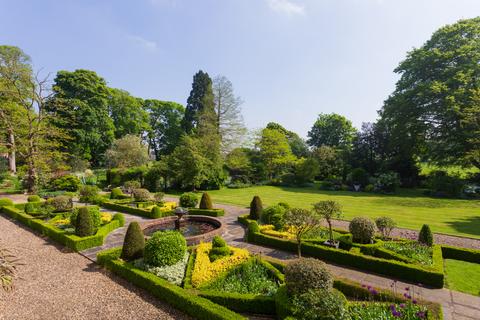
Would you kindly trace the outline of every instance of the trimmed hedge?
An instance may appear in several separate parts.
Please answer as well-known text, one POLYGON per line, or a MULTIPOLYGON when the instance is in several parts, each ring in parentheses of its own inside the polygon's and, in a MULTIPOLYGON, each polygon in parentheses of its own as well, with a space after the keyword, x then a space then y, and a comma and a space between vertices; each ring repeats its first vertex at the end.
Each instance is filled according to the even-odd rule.
POLYGON ((191 281, 194 267, 194 264, 196 256, 196 250, 193 248, 189 248, 190 254, 188 263, 186 268, 183 286, 186 289, 191 289, 193 288, 192 283, 191 281))
POLYGON ((226 307, 237 312, 260 314, 275 315, 276 311, 275 298, 273 297, 251 294, 244 294, 224 292, 212 291, 207 290, 199 292, 199 296, 206 298, 218 304, 226 307))
MULTIPOLYGON (((443 261, 441 246, 433 246, 433 267, 429 269, 419 266, 398 261, 384 259, 332 248, 325 246, 306 242, 302 244, 302 253, 306 255, 335 263, 341 265, 360 269, 398 278, 416 283, 421 283, 435 287, 442 288, 444 284, 443 261)), ((248 222, 248 241, 254 243, 287 251, 296 252, 297 246, 296 242, 265 235, 259 232, 259 228, 257 222, 242 216, 237 220, 242 223, 248 222)))
POLYGON ((193 215, 202 215, 206 216, 217 217, 224 216, 225 212, 224 213, 224 209, 206 209, 192 208, 188 208, 188 214, 193 215))
POLYGON ((112 210, 121 212, 140 216, 154 219, 157 218, 174 215, 172 211, 163 211, 160 213, 149 210, 138 208, 133 207, 126 205, 116 203, 109 201, 105 201, 100 204, 100 205, 105 208, 112 210))
POLYGON ((2 207, 2 212, 32 229, 37 231, 51 239, 68 247, 75 251, 80 251, 94 247, 103 245, 105 237, 112 231, 121 226, 118 220, 113 220, 107 224, 99 228, 95 235, 84 237, 80 237, 71 234, 67 234, 62 230, 43 221, 25 213, 18 209, 12 206, 2 207))
POLYGON ((246 319, 246 318, 205 298, 197 296, 189 291, 170 283, 169 282, 143 270, 137 269, 130 264, 118 259, 122 248, 115 248, 97 253, 97 262, 118 275, 139 287, 143 288, 153 295, 193 317, 197 319, 212 320, 223 320, 246 319))
POLYGON ((472 249, 456 247, 444 245, 441 246, 442 254, 444 259, 453 259, 470 262, 475 263, 480 263, 480 250, 476 249, 472 249))

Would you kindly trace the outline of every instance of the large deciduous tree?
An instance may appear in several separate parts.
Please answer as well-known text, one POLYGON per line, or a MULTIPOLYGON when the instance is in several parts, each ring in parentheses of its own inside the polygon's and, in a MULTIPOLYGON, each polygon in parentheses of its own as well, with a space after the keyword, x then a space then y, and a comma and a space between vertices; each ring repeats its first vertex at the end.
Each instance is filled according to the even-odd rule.
POLYGON ((329 114, 320 114, 308 134, 308 144, 313 147, 327 146, 337 148, 347 149, 350 148, 355 132, 356 131, 349 120, 342 116, 334 113, 329 114))
POLYGON ((308 147, 304 139, 302 139, 297 133, 288 130, 279 124, 274 122, 271 122, 267 124, 266 128, 271 129, 277 130, 281 132, 285 135, 287 139, 293 154, 297 157, 301 158, 302 157, 308 157, 309 153, 308 147))
POLYGON ((106 158, 108 166, 112 168, 127 168, 135 166, 140 166, 147 163, 149 161, 148 148, 142 142, 141 137, 134 135, 127 135, 123 137, 114 141, 112 147, 106 151, 106 158))
POLYGON ((162 101, 151 99, 144 101, 144 108, 150 113, 150 127, 151 129, 148 134, 148 139, 150 148, 155 154, 157 160, 160 160, 161 156, 170 154, 176 146, 183 132, 181 125, 181 123, 185 110, 183 106, 174 102, 162 101))
POLYGON ((392 95, 387 99, 380 113, 382 123, 389 135, 389 143, 392 149, 396 149, 396 153, 406 155, 411 158, 417 156, 442 164, 452 164, 473 165, 480 168, 479 154, 480 146, 479 135, 480 119, 480 18, 461 20, 457 23, 439 28, 423 46, 408 53, 407 58, 394 70, 401 76, 392 95))
POLYGON ((65 71, 59 71, 54 81, 53 89, 54 95, 53 99, 48 103, 48 110, 53 117, 56 126, 66 131, 70 139, 64 143, 67 151, 72 157, 87 160, 94 166, 102 165, 104 162, 104 156, 105 152, 110 146, 114 138, 114 127, 112 119, 109 117, 108 102, 109 91, 104 79, 100 77, 93 71, 79 69, 73 72, 65 71))
POLYGON ((282 173, 283 170, 296 159, 292 152, 286 136, 280 130, 264 128, 262 131, 257 145, 260 151, 261 157, 265 165, 265 169, 270 180, 282 173))

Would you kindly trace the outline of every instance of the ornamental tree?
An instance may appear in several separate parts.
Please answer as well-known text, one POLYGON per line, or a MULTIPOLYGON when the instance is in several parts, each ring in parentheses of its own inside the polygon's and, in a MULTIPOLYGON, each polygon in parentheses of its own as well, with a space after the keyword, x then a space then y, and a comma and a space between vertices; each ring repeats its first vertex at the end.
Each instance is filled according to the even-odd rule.
POLYGON ((321 226, 321 217, 315 212, 307 209, 297 208, 292 208, 288 210, 284 217, 285 225, 291 227, 295 236, 297 244, 297 249, 298 257, 301 257, 301 251, 302 237, 310 231, 321 226))

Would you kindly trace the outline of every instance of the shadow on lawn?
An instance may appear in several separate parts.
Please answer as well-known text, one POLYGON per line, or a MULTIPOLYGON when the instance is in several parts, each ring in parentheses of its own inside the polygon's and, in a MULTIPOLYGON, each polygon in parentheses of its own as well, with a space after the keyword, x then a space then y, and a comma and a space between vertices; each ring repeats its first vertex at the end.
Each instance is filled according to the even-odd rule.
POLYGON ((480 236, 480 216, 472 216, 474 217, 470 217, 464 218, 454 221, 447 222, 448 225, 455 229, 455 230, 464 234, 468 234, 478 236, 480 236))

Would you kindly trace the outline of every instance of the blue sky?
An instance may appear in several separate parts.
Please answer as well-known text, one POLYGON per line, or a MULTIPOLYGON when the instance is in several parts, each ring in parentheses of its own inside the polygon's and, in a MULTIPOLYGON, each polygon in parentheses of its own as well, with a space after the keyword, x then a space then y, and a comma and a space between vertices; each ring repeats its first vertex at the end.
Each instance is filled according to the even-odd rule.
POLYGON ((124 89, 139 97, 174 101, 185 104, 189 93, 193 74, 201 68, 212 76, 219 74, 225 75, 233 82, 236 93, 244 99, 243 114, 248 128, 258 128, 273 120, 305 137, 318 113, 336 112, 346 116, 358 127, 365 121, 374 121, 384 99, 391 93, 398 78, 392 71, 412 48, 421 46, 437 28, 464 18, 471 18, 480 14, 480 0, 141 0, 133 1, 105 0, 44 0, 40 1, 0 0, 0 43, 19 46, 32 57, 35 68, 51 73, 53 78, 57 70, 91 69, 106 79, 110 86, 124 89))

